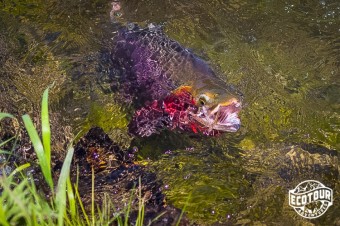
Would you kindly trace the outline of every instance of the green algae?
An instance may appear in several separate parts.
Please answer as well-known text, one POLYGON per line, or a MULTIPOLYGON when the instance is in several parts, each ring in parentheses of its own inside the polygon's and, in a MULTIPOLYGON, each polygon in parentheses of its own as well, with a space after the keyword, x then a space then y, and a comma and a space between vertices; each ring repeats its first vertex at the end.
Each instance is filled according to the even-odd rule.
POLYGON ((113 103, 109 104, 103 106, 98 103, 93 103, 91 107, 85 123, 84 125, 84 129, 85 131, 89 130, 92 126, 96 126, 100 127, 104 129, 104 131, 109 131, 109 130, 118 128, 119 129, 123 129, 127 127, 128 122, 126 118, 126 113, 124 113, 119 105, 111 104, 113 103))
POLYGON ((226 222, 228 219, 228 215, 232 216, 239 211, 243 204, 241 197, 249 192, 248 183, 242 175, 244 172, 240 169, 235 171, 235 167, 238 163, 230 158, 212 153, 207 154, 208 149, 198 147, 194 147, 189 150, 181 150, 165 155, 163 159, 155 163, 157 169, 165 184, 164 191, 171 203, 180 208, 185 207, 187 215, 195 222, 201 224, 208 225, 217 221, 226 222))
POLYGON ((110 138, 116 142, 122 147, 126 148, 130 146, 131 138, 127 134, 127 126, 129 121, 127 120, 126 113, 122 107, 116 104, 112 103, 108 103, 104 105, 101 103, 97 103, 92 103, 89 111, 85 119, 82 124, 82 132, 78 135, 80 136, 85 133, 91 128, 95 126, 101 127, 105 132, 109 134, 110 138))
POLYGON ((250 150, 255 148, 255 144, 254 143, 251 139, 247 138, 246 138, 242 140, 239 144, 240 149, 243 150, 250 150))

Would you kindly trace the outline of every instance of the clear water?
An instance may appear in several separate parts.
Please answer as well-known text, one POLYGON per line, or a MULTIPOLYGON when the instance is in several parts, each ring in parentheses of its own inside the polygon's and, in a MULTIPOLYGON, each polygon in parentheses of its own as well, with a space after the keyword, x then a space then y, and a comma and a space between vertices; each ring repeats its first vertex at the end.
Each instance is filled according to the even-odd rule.
MULTIPOLYGON (((288 192, 304 179, 317 179, 334 189, 334 196, 339 195, 338 152, 340 148, 340 1, 269 1, 244 1, 238 0, 228 1, 140 0, 121 1, 121 10, 110 16, 112 6, 110 1, 5 1, 0 2, 0 42, 1 46, 0 61, 2 65, 1 92, 2 110, 20 113, 35 111, 41 94, 45 87, 55 81, 51 104, 54 111, 63 117, 61 125, 71 125, 75 134, 80 130, 85 131, 93 125, 100 125, 119 143, 128 147, 131 139, 126 132, 130 109, 115 100, 115 95, 110 91, 107 77, 109 66, 109 51, 118 24, 137 23, 142 26, 150 23, 163 24, 167 35, 190 49, 211 64, 220 77, 233 84, 245 95, 244 108, 241 114, 242 128, 238 133, 228 134, 215 138, 182 136, 171 132, 149 139, 134 140, 134 144, 140 148, 140 159, 153 158, 150 164, 159 172, 159 176, 167 185, 164 189, 168 196, 169 202, 180 208, 185 205, 189 217, 201 224, 210 224, 214 222, 248 224, 262 223, 301 224, 308 222, 299 216, 288 205, 288 192), (171 154, 163 154, 170 150, 171 154)), ((339 223, 339 204, 335 203, 324 216, 311 222, 328 225, 339 223)))

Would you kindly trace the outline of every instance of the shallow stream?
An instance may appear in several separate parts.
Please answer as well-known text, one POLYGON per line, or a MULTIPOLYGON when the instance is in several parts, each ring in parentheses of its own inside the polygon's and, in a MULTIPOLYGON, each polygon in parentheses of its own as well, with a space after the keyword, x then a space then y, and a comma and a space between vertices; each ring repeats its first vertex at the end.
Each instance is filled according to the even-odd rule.
POLYGON ((327 225, 340 224, 339 184, 340 117, 340 2, 335 0, 303 1, 271 0, 253 1, 230 0, 196 1, 172 0, 128 0, 119 2, 121 9, 113 12, 111 1, 41 1, 37 0, 21 1, 5 1, 0 1, 0 63, 1 67, 0 88, 0 110, 17 114, 37 112, 40 96, 45 88, 54 82, 50 105, 54 114, 59 114, 60 126, 69 126, 75 134, 83 134, 92 126, 100 126, 121 146, 130 146, 130 142, 139 149, 139 159, 148 163, 163 181, 168 202, 179 208, 185 207, 188 217, 198 224, 272 224, 291 225, 300 223, 305 225, 320 224, 327 225), (170 131, 144 139, 134 139, 129 136, 126 128, 132 113, 131 107, 121 104, 111 90, 108 75, 112 72, 110 66, 110 49, 118 27, 130 23, 136 23, 143 27, 151 23, 163 26, 166 34, 207 61, 222 79, 232 84, 244 94, 244 106, 241 112, 242 128, 236 133, 229 133, 216 137, 193 136, 170 131), (334 190, 334 203, 323 216, 311 221, 301 217, 288 204, 288 192, 303 180, 317 180, 334 190))

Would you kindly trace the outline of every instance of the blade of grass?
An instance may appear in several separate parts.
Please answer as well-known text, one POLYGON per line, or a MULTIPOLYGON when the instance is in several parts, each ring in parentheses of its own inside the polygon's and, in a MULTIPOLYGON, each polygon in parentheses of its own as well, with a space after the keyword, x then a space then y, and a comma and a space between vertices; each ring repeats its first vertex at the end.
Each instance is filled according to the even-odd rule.
POLYGON ((14 116, 10 114, 6 113, 0 112, 0 121, 4 118, 8 118, 6 117, 10 118, 14 118, 14 116))
MULTIPOLYGON (((52 205, 49 204, 53 203, 45 199, 45 197, 41 197, 41 195, 37 189, 37 188, 33 179, 33 177, 32 176, 29 180, 28 187, 29 193, 31 197, 31 199, 30 203, 33 207, 34 210, 31 212, 35 212, 38 220, 38 222, 44 221, 45 226, 46 225, 54 225, 53 222, 56 218, 57 217, 52 205)), ((25 177, 25 174, 21 176, 25 177)), ((40 224, 35 224, 38 225, 40 224)))
POLYGON ((0 154, 5 154, 12 155, 12 153, 8 151, 2 150, 0 148, 0 154))
POLYGON ((134 188, 133 190, 132 188, 130 197, 129 201, 126 212, 125 211, 124 222, 124 226, 128 226, 129 225, 128 222, 130 212, 131 208, 133 195, 133 192, 134 188))
POLYGON ((67 216, 65 219, 65 224, 69 226, 70 226, 74 225, 72 223, 73 222, 75 218, 71 218, 72 220, 72 222, 71 221, 67 216))
POLYGON ((144 196, 142 199, 141 186, 141 177, 139 177, 139 184, 138 188, 139 196, 138 194, 139 203, 138 212, 138 216, 136 221, 136 225, 139 226, 143 226, 144 218, 144 196))
POLYGON ((189 204, 189 201, 191 198, 192 193, 191 192, 187 198, 186 202, 182 210, 178 220, 176 224, 176 226, 179 226, 181 220, 188 204, 189 204))
POLYGON ((113 209, 114 211, 114 206, 112 202, 108 193, 105 193, 104 204, 103 208, 104 210, 104 215, 103 217, 105 220, 106 225, 111 225, 115 218, 115 216, 113 216, 112 211, 113 209))
POLYGON ((32 213, 32 218, 31 216, 32 220, 32 225, 38 225, 38 220, 36 215, 39 214, 34 211, 32 213))
POLYGON ((101 208, 98 203, 96 207, 97 212, 96 217, 96 225, 104 225, 104 219, 103 214, 104 214, 103 210, 104 212, 103 206, 105 201, 104 199, 104 203, 103 201, 101 208))
POLYGON ((87 225, 91 225, 90 224, 89 218, 86 212, 80 196, 79 193, 78 188, 77 190, 78 186, 76 184, 75 189, 75 193, 78 200, 78 202, 80 206, 81 209, 86 221, 87 225))
POLYGON ((48 88, 44 91, 41 104, 41 124, 42 138, 45 155, 46 160, 49 171, 51 170, 51 163, 50 165, 51 157, 51 143, 50 145, 51 139, 51 135, 49 119, 48 108, 48 94, 49 88, 48 88))
MULTIPOLYGON (((28 211, 26 203, 27 199, 26 197, 28 196, 26 189, 28 183, 27 179, 25 179, 18 184, 17 183, 13 190, 11 183, 6 183, 2 184, 3 193, 9 194, 8 195, 8 197, 13 204, 14 205, 12 206, 16 208, 11 208, 7 211, 8 216, 10 217, 12 222, 16 222, 19 218, 23 217, 24 219, 28 220, 30 219, 30 215, 28 211), (12 210, 13 212, 10 211, 12 210)), ((11 181, 9 178, 9 182, 11 181)))
POLYGON ((0 200, 1 205, 0 206, 0 225, 6 226, 10 226, 10 225, 7 220, 6 218, 5 211, 3 205, 4 204, 2 200, 0 200))
POLYGON ((58 217, 58 224, 59 226, 63 226, 64 221, 64 217, 66 213, 66 184, 67 178, 69 178, 71 164, 74 151, 74 149, 73 148, 69 148, 63 164, 58 182, 57 186, 56 197, 56 202, 58 217))
MULTIPOLYGON (((9 224, 7 216, 8 202, 6 193, 3 192, 5 191, 2 191, 0 197, 0 225, 8 226, 11 224, 9 224)), ((3 187, 6 182, 7 182, 5 176, 0 178, 0 186, 3 187)), ((2 172, 3 175, 6 175, 4 174, 6 173, 2 172)))
POLYGON ((86 223, 86 225, 90 225, 89 217, 88 216, 86 212, 82 201, 78 190, 79 184, 79 166, 77 166, 77 169, 76 182, 74 186, 75 192, 78 202, 79 205, 82 211, 82 213, 85 219, 86 223))
POLYGON ((75 219, 77 215, 76 208, 76 204, 75 197, 72 186, 71 181, 69 176, 67 179, 67 194, 69 205, 69 212, 71 216, 72 219, 75 219))
POLYGON ((123 221, 121 217, 120 216, 119 214, 118 216, 116 216, 117 225, 123 225, 123 221))
POLYGON ((17 146, 17 144, 19 140, 20 133, 20 129, 16 131, 18 132, 16 133, 14 143, 13 142, 11 152, 14 153, 14 151, 17 146))
POLYGON ((9 176, 7 177, 11 177, 15 175, 13 174, 17 174, 16 173, 21 171, 29 167, 30 167, 30 163, 25 163, 27 164, 24 164, 20 166, 13 170, 9 176))
POLYGON ((38 158, 41 169, 46 181, 53 192, 53 189, 54 191, 53 185, 52 174, 51 176, 50 166, 48 166, 48 162, 46 159, 45 152, 37 131, 33 124, 32 120, 31 119, 28 115, 23 115, 22 118, 26 129, 28 133, 33 146, 38 158))
POLYGON ((95 213, 94 208, 95 210, 94 195, 94 179, 95 181, 94 169, 92 165, 92 183, 91 192, 92 190, 91 199, 91 208, 92 222, 92 226, 96 225, 95 224, 95 213))
POLYGON ((16 137, 12 137, 6 140, 1 143, 0 142, 0 147, 5 145, 7 143, 14 139, 16 137))
POLYGON ((163 216, 166 212, 165 211, 161 213, 149 222, 148 226, 154 225, 152 224, 157 221, 161 216, 163 216))

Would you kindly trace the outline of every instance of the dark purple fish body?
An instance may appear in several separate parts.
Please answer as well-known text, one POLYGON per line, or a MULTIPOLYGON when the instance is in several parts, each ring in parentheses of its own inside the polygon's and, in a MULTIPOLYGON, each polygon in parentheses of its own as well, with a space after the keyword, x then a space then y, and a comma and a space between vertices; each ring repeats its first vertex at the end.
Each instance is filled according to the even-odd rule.
MULTIPOLYGON (((210 128, 208 129, 221 128, 216 119, 221 119, 226 120, 227 116, 221 113, 220 108, 232 104, 236 110, 231 111, 229 107, 228 112, 237 114, 237 110, 240 106, 239 99, 239 95, 233 88, 217 77, 207 63, 175 41, 168 38, 159 27, 152 27, 141 29, 135 25, 130 28, 122 28, 118 33, 112 53, 112 60, 116 69, 119 69, 118 81, 113 82, 113 87, 118 89, 124 96, 126 100, 132 102, 137 107, 147 106, 156 101, 159 105, 158 113, 161 117, 155 117, 147 116, 143 117, 145 126, 158 127, 166 126, 164 121, 171 122, 171 118, 166 111, 163 115, 159 113, 162 109, 162 101, 179 90, 184 90, 192 96, 193 102, 188 99, 188 102, 196 104, 200 110, 195 112, 189 112, 185 109, 186 113, 196 119, 198 119, 194 121, 210 128), (146 117, 151 117, 152 125, 146 125, 148 120, 146 117)), ((140 120, 136 115, 141 114, 137 111, 133 120, 137 125, 140 120)), ((234 127, 238 124, 235 114, 231 120, 234 127)), ((139 135, 146 135, 134 127, 137 132, 130 131, 139 135)), ((151 129, 150 134, 159 131, 151 129)), ((144 113, 149 111, 144 109, 144 113)))
POLYGON ((125 79, 136 84, 128 84, 134 86, 136 94, 141 95, 148 100, 160 100, 177 88, 183 85, 189 85, 189 82, 197 78, 199 74, 211 77, 215 77, 214 73, 205 62, 186 49, 182 47, 179 43, 168 38, 159 27, 140 29, 137 26, 133 29, 124 28, 120 30, 117 38, 117 42, 112 55, 114 61, 119 63, 120 67, 124 68, 124 73, 125 79))

